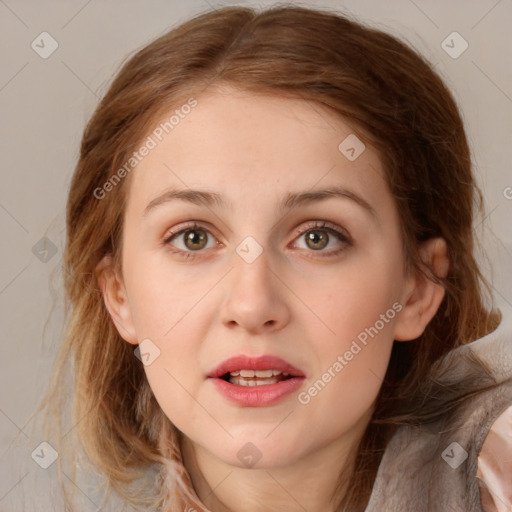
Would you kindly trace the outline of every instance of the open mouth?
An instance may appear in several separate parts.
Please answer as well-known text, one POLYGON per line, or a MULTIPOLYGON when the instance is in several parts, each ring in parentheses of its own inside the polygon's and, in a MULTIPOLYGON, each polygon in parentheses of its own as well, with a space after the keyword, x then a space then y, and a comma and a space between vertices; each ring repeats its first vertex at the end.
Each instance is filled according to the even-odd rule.
POLYGON ((220 376, 221 379, 234 385, 251 387, 256 386, 263 386, 277 383, 292 378, 292 376, 288 373, 273 369, 269 369, 265 370, 243 370, 228 372, 220 376))
POLYGON ((244 407, 267 407, 275 405, 300 388, 304 383, 305 375, 301 370, 279 357, 269 354, 258 356, 251 356, 240 354, 224 361, 209 372, 208 377, 213 383, 218 392, 231 403, 244 407))

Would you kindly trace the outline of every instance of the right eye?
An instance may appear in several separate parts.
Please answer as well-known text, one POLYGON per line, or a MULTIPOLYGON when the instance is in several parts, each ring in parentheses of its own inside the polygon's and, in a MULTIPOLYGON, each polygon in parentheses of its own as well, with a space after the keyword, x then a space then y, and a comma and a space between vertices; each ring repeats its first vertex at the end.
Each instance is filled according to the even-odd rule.
POLYGON ((194 222, 194 223, 176 231, 171 231, 167 237, 163 241, 164 245, 172 247, 170 250, 177 253, 183 253, 187 257, 196 256, 189 253, 199 252, 204 249, 208 241, 208 236, 213 236, 206 228, 194 222), (183 235, 182 246, 175 249, 175 245, 171 243, 175 240, 179 240, 183 235))

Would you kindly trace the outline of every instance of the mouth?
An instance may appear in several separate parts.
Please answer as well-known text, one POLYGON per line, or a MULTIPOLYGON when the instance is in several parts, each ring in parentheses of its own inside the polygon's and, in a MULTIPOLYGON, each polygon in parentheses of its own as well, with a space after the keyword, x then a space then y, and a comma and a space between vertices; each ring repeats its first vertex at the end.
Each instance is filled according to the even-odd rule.
POLYGON ((252 370, 244 369, 231 372, 227 372, 219 378, 234 385, 251 387, 254 386, 261 386, 275 384, 279 382, 293 378, 289 373, 274 369, 258 370, 252 370))
POLYGON ((234 385, 249 386, 257 386, 273 384, 295 377, 305 377, 304 373, 290 363, 279 357, 271 355, 264 355, 256 357, 242 355, 238 355, 225 360, 212 370, 208 376, 210 378, 219 378, 234 385))
POLYGON ((295 391, 303 384, 305 377, 304 373, 286 361, 276 356, 266 355, 255 357, 241 355, 230 358, 218 365, 207 377, 214 382, 216 388, 227 400, 240 406, 251 407, 263 407, 276 404, 295 391))

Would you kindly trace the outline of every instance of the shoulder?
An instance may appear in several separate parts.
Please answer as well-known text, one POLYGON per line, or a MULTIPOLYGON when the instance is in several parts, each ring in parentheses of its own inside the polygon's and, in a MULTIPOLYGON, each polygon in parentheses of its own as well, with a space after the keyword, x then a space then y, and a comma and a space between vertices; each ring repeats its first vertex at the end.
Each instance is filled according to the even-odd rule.
POLYGON ((493 423, 483 444, 482 449, 478 457, 478 469, 476 477, 478 478, 483 512, 499 512, 503 510, 512 510, 512 403, 500 415, 493 423))

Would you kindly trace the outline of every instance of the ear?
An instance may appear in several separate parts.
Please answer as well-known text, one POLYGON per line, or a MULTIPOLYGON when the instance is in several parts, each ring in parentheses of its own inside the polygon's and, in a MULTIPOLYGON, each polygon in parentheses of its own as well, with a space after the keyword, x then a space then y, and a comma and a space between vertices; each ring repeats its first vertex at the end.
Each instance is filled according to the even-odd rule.
MULTIPOLYGON (((443 299, 445 292, 444 286, 428 279, 418 271, 414 271, 414 275, 408 276, 402 300, 403 308, 395 324, 394 340, 399 341, 408 341, 416 339, 422 335, 426 327, 436 313, 443 299)), ((432 238, 423 243, 419 250, 425 273, 431 275, 430 268, 438 277, 446 277, 449 269, 449 260, 446 241, 442 238, 432 238)))
POLYGON ((96 267, 95 272, 105 305, 121 337, 126 341, 132 344, 138 344, 131 311, 122 277, 114 267, 113 261, 111 256, 107 254, 96 267))

